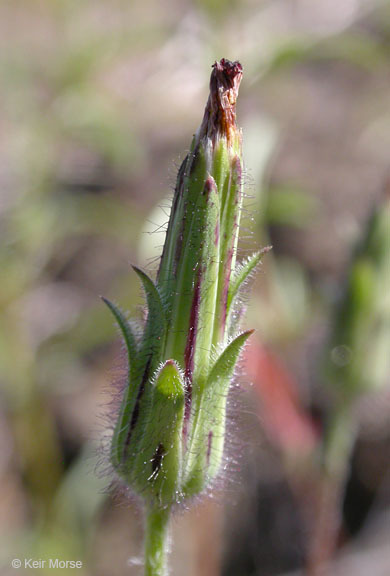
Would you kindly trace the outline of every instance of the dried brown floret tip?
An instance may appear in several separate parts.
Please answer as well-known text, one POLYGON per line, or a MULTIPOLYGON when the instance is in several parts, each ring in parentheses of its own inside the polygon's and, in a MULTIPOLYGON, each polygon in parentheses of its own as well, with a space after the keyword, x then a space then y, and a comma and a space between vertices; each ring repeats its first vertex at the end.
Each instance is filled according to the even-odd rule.
POLYGON ((217 137, 226 137, 230 144, 237 131, 236 120, 236 103, 242 76, 242 66, 238 61, 232 62, 226 59, 222 59, 214 63, 210 81, 210 93, 200 131, 200 137, 210 137, 214 142, 217 137))

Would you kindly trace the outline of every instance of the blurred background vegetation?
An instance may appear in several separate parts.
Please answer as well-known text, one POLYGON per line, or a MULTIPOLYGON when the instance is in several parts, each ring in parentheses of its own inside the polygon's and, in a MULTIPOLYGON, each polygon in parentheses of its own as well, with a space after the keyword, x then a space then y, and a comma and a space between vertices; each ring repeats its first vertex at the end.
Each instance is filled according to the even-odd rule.
MULTIPOLYGON (((110 425, 110 402, 123 378, 125 363, 114 326, 97 295, 103 294, 141 315, 142 294, 128 263, 132 262, 155 272, 162 245, 176 172, 203 114, 211 63, 222 57, 240 60, 245 68, 237 115, 244 132, 247 190, 241 256, 270 241, 273 246, 247 300, 249 324, 257 328, 257 337, 246 356, 240 396, 232 395, 226 475, 216 496, 177 516, 174 525, 173 576, 268 576, 292 573, 334 555, 331 574, 385 576, 390 571, 390 496, 389 280, 390 224, 389 218, 390 80, 390 2, 371 0, 218 0, 168 1, 110 0, 2 0, 0 10, 0 574, 13 574, 10 559, 27 557, 83 560, 83 576, 141 575, 142 525, 136 503, 121 489, 111 490, 101 447, 110 425), (339 512, 333 526, 319 520, 328 508, 339 512), (369 230, 380 218, 379 232, 369 230)), ((30 572, 47 574, 46 568, 30 572)))

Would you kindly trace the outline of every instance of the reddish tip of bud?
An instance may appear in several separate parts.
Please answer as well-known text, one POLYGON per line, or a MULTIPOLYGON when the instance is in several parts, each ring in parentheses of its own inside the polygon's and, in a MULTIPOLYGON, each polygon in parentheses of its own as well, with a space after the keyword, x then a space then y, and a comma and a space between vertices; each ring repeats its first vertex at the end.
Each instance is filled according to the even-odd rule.
POLYGON ((242 66, 238 61, 232 62, 224 58, 214 64, 210 79, 210 93, 201 127, 200 137, 207 136, 214 141, 217 136, 224 136, 230 141, 237 129, 236 124, 236 103, 240 84, 242 77, 242 66))
POLYGON ((217 192, 217 186, 213 177, 209 175, 205 182, 203 193, 205 194, 207 201, 209 198, 209 194, 213 191, 217 192))

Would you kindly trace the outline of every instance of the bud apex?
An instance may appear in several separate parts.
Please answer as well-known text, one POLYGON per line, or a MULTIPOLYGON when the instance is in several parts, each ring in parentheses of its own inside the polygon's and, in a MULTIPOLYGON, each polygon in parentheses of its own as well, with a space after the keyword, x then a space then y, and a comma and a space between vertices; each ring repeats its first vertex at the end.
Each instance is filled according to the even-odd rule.
POLYGON ((210 80, 210 92, 199 134, 200 139, 206 137, 211 139, 215 145, 216 140, 221 137, 225 137, 229 143, 233 141, 237 131, 236 122, 236 104, 240 84, 242 77, 242 67, 240 63, 223 59, 219 62, 215 62, 210 80))

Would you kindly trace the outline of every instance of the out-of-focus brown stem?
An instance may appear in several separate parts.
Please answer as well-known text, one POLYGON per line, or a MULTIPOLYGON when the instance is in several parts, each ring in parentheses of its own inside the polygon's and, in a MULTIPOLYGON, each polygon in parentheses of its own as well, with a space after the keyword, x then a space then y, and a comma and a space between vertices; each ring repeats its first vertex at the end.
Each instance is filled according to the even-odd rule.
POLYGON ((343 490, 343 483, 340 479, 327 477, 322 479, 317 486, 314 505, 311 511, 312 518, 311 519, 312 524, 310 536, 310 542, 307 559, 306 572, 306 576, 323 576, 329 573, 329 563, 333 556, 337 547, 339 532, 341 524, 341 514, 343 490))
POLYGON ((221 543, 222 521, 222 509, 220 505, 213 500, 208 500, 197 510, 196 521, 196 573, 205 576, 218 576, 221 572, 221 543))
POLYGON ((329 573, 328 566, 337 548, 342 522, 342 505, 346 480, 349 468, 349 463, 355 436, 355 428, 349 403, 339 408, 329 423, 327 432, 325 436, 323 448, 322 467, 318 471, 314 489, 313 508, 310 512, 311 521, 310 540, 307 558, 306 571, 307 576, 322 576, 329 573))

